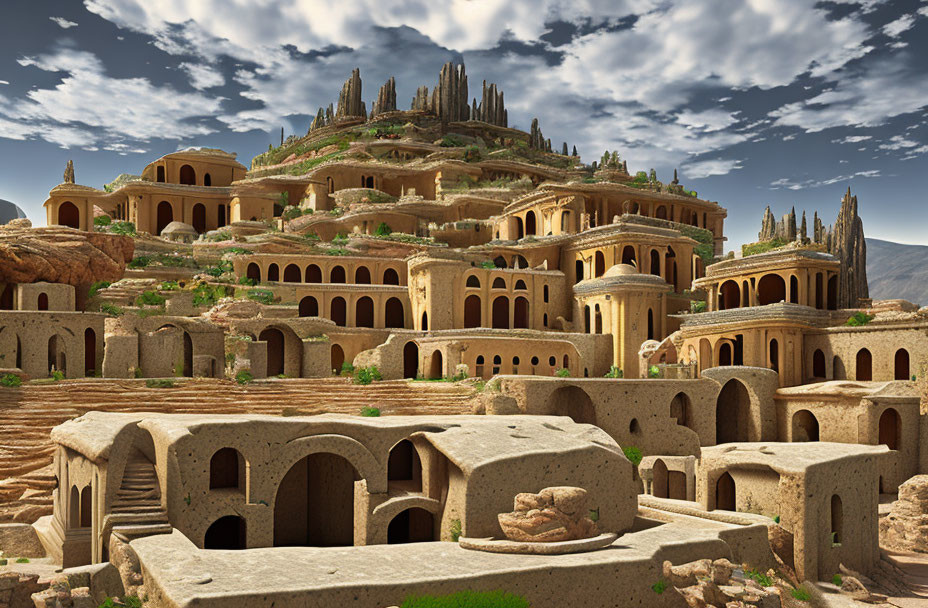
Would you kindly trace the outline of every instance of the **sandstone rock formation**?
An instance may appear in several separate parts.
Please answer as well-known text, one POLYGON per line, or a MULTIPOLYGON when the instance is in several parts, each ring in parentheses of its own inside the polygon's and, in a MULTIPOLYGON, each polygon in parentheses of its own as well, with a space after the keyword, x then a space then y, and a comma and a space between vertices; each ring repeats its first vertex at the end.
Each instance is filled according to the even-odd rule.
POLYGON ((478 106, 475 98, 474 100, 470 118, 473 120, 478 120, 499 126, 508 127, 508 112, 505 108, 504 95, 502 91, 497 91, 497 84, 491 84, 488 86, 484 79, 481 102, 478 106))
POLYGON ((73 160, 69 159, 67 163, 65 171, 63 177, 63 183, 71 184, 75 184, 75 176, 73 160))
POLYGON ((442 67, 438 84, 432 92, 431 111, 439 117, 442 122, 465 121, 469 119, 470 107, 467 102, 468 92, 467 78, 464 65, 462 64, 455 66, 449 61, 442 67))
POLYGON ((362 85, 359 68, 355 68, 352 73, 351 77, 345 82, 339 96, 337 110, 334 118, 338 119, 353 117, 367 117, 366 107, 361 98, 362 90, 362 85))
POLYGON ((543 489, 539 494, 521 493, 514 498, 514 512, 498 514, 498 520, 504 533, 509 540, 520 542, 556 542, 590 538, 600 534, 596 525, 588 516, 589 512, 587 505, 588 497, 586 490, 574 487, 554 487, 543 489))
POLYGON ((100 280, 117 281, 122 277, 125 266, 133 258, 134 242, 130 237, 101 233, 85 232, 63 227, 24 228, 7 225, 0 228, 0 283, 28 283, 44 281, 84 287, 100 280))
POLYGON ((539 126, 538 119, 534 118, 531 124, 529 147, 538 150, 545 150, 547 145, 539 126))
POLYGON ((396 89, 394 77, 391 77, 379 90, 377 100, 372 104, 370 116, 372 118, 379 114, 397 110, 396 101, 396 89))
POLYGON ((834 228, 829 251, 842 262, 841 272, 839 280, 838 308, 852 308, 858 306, 859 299, 869 297, 866 270, 866 246, 861 219, 858 214, 857 197, 852 195, 849 187, 843 199, 834 228))
POLYGON ((880 535, 881 545, 897 550, 912 551, 928 553, 928 475, 919 475, 911 478, 899 486, 898 500, 893 503, 890 513, 880 520, 880 535))
POLYGON ((419 86, 417 89, 416 95, 413 99, 411 105, 411 110, 418 111, 429 111, 430 109, 428 86, 419 86))

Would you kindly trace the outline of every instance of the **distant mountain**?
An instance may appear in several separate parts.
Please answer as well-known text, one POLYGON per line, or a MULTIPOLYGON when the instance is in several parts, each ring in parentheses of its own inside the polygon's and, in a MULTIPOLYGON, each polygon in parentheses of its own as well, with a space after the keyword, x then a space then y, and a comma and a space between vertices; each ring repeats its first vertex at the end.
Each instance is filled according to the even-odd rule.
POLYGON ((869 284, 869 294, 872 299, 905 299, 922 306, 928 305, 928 246, 901 244, 867 237, 867 273, 869 284))

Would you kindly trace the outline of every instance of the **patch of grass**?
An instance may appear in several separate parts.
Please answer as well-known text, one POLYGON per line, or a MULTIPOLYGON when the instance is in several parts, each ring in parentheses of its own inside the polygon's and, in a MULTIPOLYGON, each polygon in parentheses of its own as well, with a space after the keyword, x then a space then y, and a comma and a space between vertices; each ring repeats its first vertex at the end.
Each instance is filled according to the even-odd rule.
POLYGON ((336 247, 327 249, 324 253, 325 255, 334 256, 347 256, 351 254, 349 250, 342 248, 336 247))
POLYGON ((365 406, 367 407, 362 408, 360 415, 363 417, 380 417, 381 413, 380 408, 365 406))
POLYGON ((690 313, 701 313, 706 311, 707 307, 707 302, 702 300, 694 300, 690 302, 690 313))
POLYGON ((148 266, 151 262, 150 258, 146 256, 136 256, 128 263, 127 267, 133 269, 143 268, 148 266))
POLYGON ((378 381, 382 380, 382 376, 379 370, 376 366, 371 366, 369 367, 362 367, 355 370, 353 382, 355 384, 366 385, 370 384, 374 381, 378 381))
POLYGON ((50 373, 49 378, 55 382, 59 381, 64 379, 65 377, 64 373, 59 370, 54 370, 50 373))
POLYGON ((146 379, 146 386, 149 388, 173 388, 175 384, 173 379, 165 378, 160 379, 146 379))
POLYGON ((208 242, 222 242, 232 239, 231 230, 221 230, 211 234, 207 235, 203 238, 208 242))
POLYGON ((108 231, 114 234, 133 237, 137 236, 136 228, 133 222, 121 221, 116 221, 108 226, 108 231))
POLYGON ((453 519, 450 521, 449 532, 453 542, 457 542, 462 534, 462 523, 460 519, 453 519))
POLYGON ((742 245, 742 255, 745 256, 753 255, 778 249, 788 244, 786 240, 778 238, 775 238, 768 241, 762 241, 754 243, 742 245))
POLYGON ((795 599, 800 601, 807 602, 811 600, 811 595, 806 589, 801 587, 798 587, 791 590, 791 596, 795 599))
POLYGON ((624 376, 623 370, 612 364, 609 371, 603 377, 610 378, 623 378, 624 376))
POLYGON ((109 302, 101 303, 100 308, 99 307, 100 312, 111 316, 119 316, 124 313, 123 309, 109 302))
POLYGON ((841 575, 839 574, 835 574, 832 578, 832 583, 836 586, 841 587, 843 583, 843 579, 841 575))
POLYGON ((136 306, 161 306, 166 302, 166 298, 154 291, 145 291, 137 297, 135 301, 136 306))
POLYGON ((643 457, 640 449, 634 446, 627 446, 622 448, 624 454, 629 461, 636 467, 639 465, 643 457))
POLYGON ((874 315, 870 315, 859 311, 854 313, 846 322, 846 326, 863 326, 868 324, 874 317, 874 315))
POLYGON ((273 291, 261 289, 251 289, 246 292, 246 297, 251 300, 262 304, 269 305, 273 303, 274 299, 273 291))
POLYGON ((255 253, 251 250, 239 247, 229 247, 222 250, 222 254, 243 255, 251 255, 255 253))
POLYGON ((20 557, 15 560, 15 563, 30 563, 30 561, 29 559, 24 557, 20 557))
POLYGON ((104 227, 110 225, 112 222, 112 218, 107 215, 102 215, 94 217, 93 222, 94 226, 104 227))
POLYGON ((241 370, 236 374, 235 379, 238 384, 242 385, 246 385, 250 383, 254 380, 254 376, 250 371, 246 370, 241 370))
POLYGON ((100 604, 98 608, 143 608, 143 600, 133 595, 124 597, 121 601, 110 597, 107 597, 102 604, 100 604))
POLYGON ((442 147, 462 147, 465 145, 465 141, 462 137, 455 134, 446 134, 442 139, 439 145, 442 147))
POLYGON ((205 270, 206 274, 218 278, 224 274, 233 272, 233 266, 231 262, 227 260, 220 260, 216 266, 210 267, 205 270))
POLYGON ((340 369, 336 373, 343 376, 349 376, 353 375, 355 369, 352 363, 345 360, 342 364, 340 369))
POLYGON ((0 377, 0 386, 7 387, 17 387, 21 386, 22 382, 21 378, 17 374, 8 373, 0 377))
POLYGON ((660 378, 660 368, 656 365, 650 365, 648 371, 648 378, 660 378))
POLYGON ((215 286, 205 283, 201 283, 192 290, 193 294, 192 302, 194 306, 201 307, 213 307, 219 300, 227 295, 225 287, 221 286, 215 286))
POLYGON ((159 289, 165 291, 175 291, 180 289, 180 286, 178 282, 173 280, 166 280, 168 281, 163 281, 160 285, 159 289))
POLYGON ((242 285, 249 286, 254 286, 258 283, 254 279, 246 276, 242 276, 244 277, 240 277, 238 283, 242 285))
POLYGON ((101 290, 107 288, 112 284, 108 281, 104 281, 100 280, 93 283, 90 287, 88 293, 88 298, 92 298, 96 296, 101 290))
POLYGON ((485 262, 481 262, 480 267, 484 269, 495 269, 496 267, 495 263, 491 261, 483 261, 485 262))
POLYGON ((479 591, 462 591, 446 595, 437 596, 433 595, 409 596, 404 601, 400 608, 529 608, 529 603, 524 597, 497 590, 487 592, 479 591))
POLYGON ((755 581, 762 587, 770 587, 774 585, 775 579, 765 574, 760 572, 756 569, 745 570, 745 576, 755 581))
POLYGON ((667 589, 668 584, 665 580, 661 579, 654 583, 651 587, 652 591, 659 595, 663 593, 667 589))
POLYGON ((563 378, 570 377, 571 375, 569 369, 565 368, 560 368, 553 374, 557 377, 563 378))
POLYGON ((380 236, 382 237, 390 235, 393 232, 389 225, 384 222, 381 222, 376 229, 374 233, 375 236, 380 236))

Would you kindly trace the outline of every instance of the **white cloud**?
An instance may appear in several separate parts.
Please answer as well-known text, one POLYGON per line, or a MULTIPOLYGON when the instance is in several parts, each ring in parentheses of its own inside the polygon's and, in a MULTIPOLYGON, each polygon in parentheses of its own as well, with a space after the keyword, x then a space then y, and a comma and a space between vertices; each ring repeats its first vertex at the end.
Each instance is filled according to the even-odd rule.
POLYGON ((710 109, 698 112, 694 112, 686 110, 677 115, 677 122, 689 128, 693 128, 707 132, 723 130, 739 121, 732 113, 721 110, 710 109))
POLYGON ((841 139, 834 139, 831 143, 845 144, 854 143, 860 143, 860 142, 872 139, 872 136, 866 135, 854 135, 850 136, 847 136, 841 139))
POLYGON ((699 179, 712 176, 725 175, 731 172, 742 168, 739 160, 716 159, 699 161, 689 163, 684 166, 684 172, 686 176, 691 179, 699 179))
POLYGON ((191 85, 198 90, 221 86, 225 84, 225 78, 222 73, 207 65, 202 65, 186 62, 180 64, 180 68, 185 70, 189 74, 191 81, 191 85))
POLYGON ((49 19, 58 25, 63 29, 67 29, 78 26, 78 23, 70 21, 64 18, 60 17, 49 17, 49 19))
POLYGON ((919 15, 928 17, 928 5, 924 7, 920 8, 917 12, 919 15))
POLYGON ((914 148, 919 146, 919 142, 906 139, 903 135, 897 135, 890 138, 889 142, 878 145, 878 149, 892 151, 914 148))
POLYGON ((0 80, 0 85, 7 85, 11 84, 9 82, 4 80, 0 80))
POLYGON ((928 154, 928 145, 924 145, 919 147, 912 150, 908 150, 906 153, 906 156, 902 157, 901 160, 910 160, 918 157, 925 154, 928 154))
POLYGON ((906 31, 912 28, 915 22, 915 15, 904 15, 882 27, 882 30, 884 34, 892 38, 897 37, 906 31))
POLYGON ((106 142, 123 140, 127 138, 144 141, 154 138, 175 139, 208 134, 216 130, 200 121, 220 111, 220 101, 200 94, 181 93, 168 86, 156 86, 144 78, 112 78, 107 76, 100 60, 92 53, 63 49, 52 54, 18 59, 20 65, 50 72, 66 73, 54 88, 31 89, 23 99, 0 99, 0 118, 20 126, 9 131, 0 128, 0 137, 26 133, 65 147, 94 145, 99 139, 106 142))
POLYGON ((796 191, 811 188, 815 188, 832 185, 837 183, 850 181, 856 178, 872 178, 881 177, 881 170, 865 170, 856 172, 852 174, 838 176, 823 180, 808 179, 804 180, 796 180, 789 178, 781 178, 770 183, 770 190, 786 189, 796 191))

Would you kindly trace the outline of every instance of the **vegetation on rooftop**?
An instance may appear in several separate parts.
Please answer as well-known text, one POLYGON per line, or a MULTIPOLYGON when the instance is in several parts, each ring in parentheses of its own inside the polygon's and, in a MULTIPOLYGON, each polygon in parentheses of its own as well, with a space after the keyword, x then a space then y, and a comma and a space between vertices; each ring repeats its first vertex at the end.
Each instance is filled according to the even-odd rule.
POLYGON ((505 592, 501 590, 494 591, 462 591, 446 595, 429 595, 409 596, 404 601, 400 608, 529 608, 530 604, 524 597, 505 592))
POLYGON ((867 314, 861 311, 857 311, 846 321, 846 325, 854 327, 867 325, 871 321, 874 319, 874 315, 867 314))
POLYGON ((779 249, 787 245, 789 243, 785 240, 780 238, 774 238, 774 239, 747 244, 742 244, 742 256, 748 256, 763 253, 779 249))

